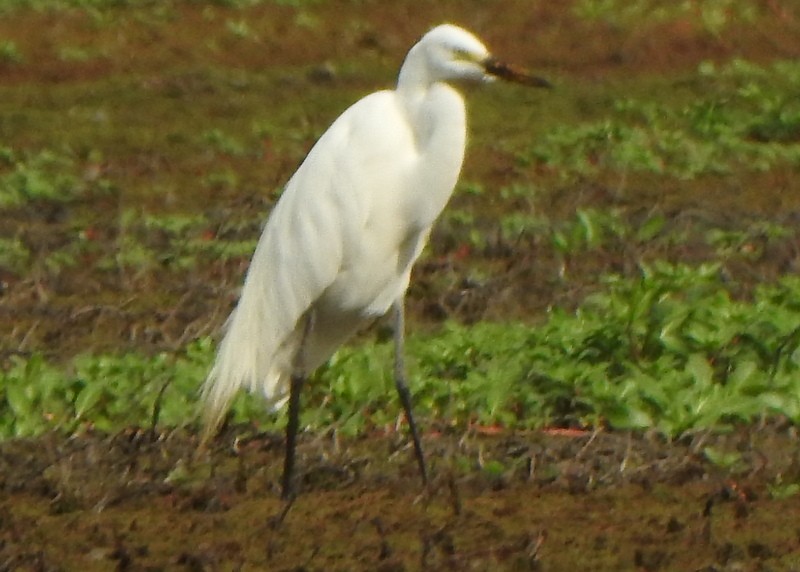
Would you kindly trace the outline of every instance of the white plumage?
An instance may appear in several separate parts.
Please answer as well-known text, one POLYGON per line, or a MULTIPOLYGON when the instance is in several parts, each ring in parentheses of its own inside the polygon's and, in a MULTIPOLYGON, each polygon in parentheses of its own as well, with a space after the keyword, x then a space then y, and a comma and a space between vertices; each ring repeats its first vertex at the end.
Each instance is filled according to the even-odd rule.
POLYGON ((409 52, 401 68, 396 89, 371 93, 347 109, 320 138, 289 182, 269 218, 252 260, 237 307, 230 316, 214 365, 203 388, 208 428, 216 427, 239 388, 262 393, 270 405, 279 406, 287 400, 292 375, 306 375, 320 365, 364 323, 386 313, 392 304, 401 302, 407 288, 412 266, 426 243, 431 227, 448 201, 459 176, 466 142, 466 117, 463 98, 448 82, 455 80, 487 81, 497 76, 535 85, 545 85, 493 60, 482 43, 470 33, 453 25, 441 25, 428 32, 409 52), (314 319, 304 336, 308 316, 314 319))

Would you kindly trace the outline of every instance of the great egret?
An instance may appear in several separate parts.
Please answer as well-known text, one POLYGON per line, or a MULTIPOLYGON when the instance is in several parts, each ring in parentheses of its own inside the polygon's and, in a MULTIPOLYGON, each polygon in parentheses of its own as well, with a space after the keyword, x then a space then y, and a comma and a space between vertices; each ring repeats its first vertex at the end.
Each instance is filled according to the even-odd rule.
POLYGON ((205 403, 206 438, 212 434, 239 388, 262 392, 268 403, 277 408, 289 401, 282 494, 285 499, 293 496, 294 455, 301 389, 309 373, 326 361, 361 325, 394 309, 395 383, 407 419, 422 480, 427 481, 426 466, 404 376, 403 359, 404 298, 413 264, 427 241, 432 225, 450 198, 461 169, 466 143, 466 115, 463 97, 448 82, 464 81, 485 82, 496 77, 532 86, 547 87, 548 82, 496 61, 474 34, 447 23, 433 28, 410 50, 400 70, 396 88, 369 94, 345 111, 320 138, 286 186, 265 227, 254 254, 236 309, 231 313, 214 364, 202 389, 205 403))

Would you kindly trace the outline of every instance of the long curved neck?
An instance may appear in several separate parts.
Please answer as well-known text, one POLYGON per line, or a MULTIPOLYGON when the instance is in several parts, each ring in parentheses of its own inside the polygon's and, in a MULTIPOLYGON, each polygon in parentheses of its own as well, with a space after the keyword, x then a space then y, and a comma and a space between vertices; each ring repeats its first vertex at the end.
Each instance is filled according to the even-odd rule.
POLYGON ((436 103, 436 94, 442 88, 450 88, 442 82, 435 81, 430 72, 429 65, 424 48, 417 43, 408 53, 400 69, 396 90, 399 105, 408 119, 408 124, 412 130, 418 151, 422 152, 427 146, 440 125, 442 112, 447 115, 446 107, 441 110, 436 103))
POLYGON ((421 84, 398 87, 397 93, 399 104, 408 119, 407 123, 412 132, 416 150, 416 160, 412 169, 414 181, 413 190, 407 198, 410 218, 418 228, 424 228, 432 224, 446 204, 456 183, 463 162, 466 139, 466 111, 463 96, 445 81, 438 81, 427 85, 421 84))
POLYGON ((423 48, 418 44, 411 48, 406 57, 401 67, 398 78, 397 87, 397 91, 402 95, 408 93, 412 93, 427 90, 433 82, 428 69, 428 63, 423 48))
POLYGON ((409 52, 400 70, 396 91, 398 102, 407 118, 420 156, 436 162, 437 168, 420 172, 418 181, 421 191, 425 189, 425 199, 419 199, 437 214, 443 207, 455 184, 463 159, 466 131, 466 112, 463 98, 459 92, 431 68, 424 47, 417 44, 409 52), (428 189, 440 189, 441 193, 428 194, 428 189))

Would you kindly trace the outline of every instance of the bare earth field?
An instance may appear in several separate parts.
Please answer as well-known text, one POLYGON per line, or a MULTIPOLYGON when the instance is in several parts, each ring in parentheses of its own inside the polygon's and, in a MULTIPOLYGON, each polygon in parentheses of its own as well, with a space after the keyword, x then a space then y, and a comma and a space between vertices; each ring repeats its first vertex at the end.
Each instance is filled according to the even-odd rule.
MULTIPOLYGON (((89 186, 110 180, 115 190, 96 189, 67 204, 45 202, 0 209, 0 235, 20 237, 42 259, 79 239, 89 244, 79 262, 54 272, 55 258, 26 272, 0 266, 0 363, 38 352, 59 363, 85 351, 177 351, 191 339, 216 332, 233 304, 249 254, 227 257, 181 272, 165 271, 166 262, 130 260, 101 273, 102 261, 126 243, 120 213, 131 205, 153 212, 201 212, 214 223, 207 240, 229 234, 253 239, 278 190, 322 130, 355 98, 391 83, 407 48, 430 26, 449 20, 474 30, 498 54, 557 80, 552 94, 515 97, 513 88, 470 94, 472 137, 463 178, 491 190, 521 179, 546 189, 535 207, 551 218, 571 216, 576 208, 619 206, 632 216, 657 207, 673 226, 691 221, 733 228, 757 219, 795 225, 800 215, 798 166, 685 180, 631 174, 621 193, 618 173, 578 181, 517 161, 505 143, 539 135, 566 114, 600 116, 611 94, 675 88, 705 60, 723 64, 737 58, 759 63, 800 57, 800 12, 792 2, 755 1, 756 18, 711 29, 694 17, 644 20, 641 25, 579 18, 567 2, 401 1, 262 3, 245 9, 221 2, 127 3, 106 10, 18 10, 0 13, 0 39, 11 41, 21 55, 0 57, 0 143, 16 148, 67 145, 80 157, 81 179, 89 186), (267 121, 258 152, 242 152, 213 137, 214 153, 199 145, 194 134, 217 128, 250 133, 255 120, 267 121)), ((300 444, 301 495, 288 507, 278 499, 283 437, 244 426, 226 427, 208 451, 200 453, 194 428, 128 429, 109 435, 94 431, 0 442, 0 571, 487 570, 800 571, 800 495, 781 495, 774 484, 800 479, 800 445, 796 427, 778 418, 722 434, 700 432, 672 441, 650 434, 578 429, 513 432, 491 427, 456 428, 423 419, 433 482, 423 491, 404 432, 390 431, 345 440, 334 432, 304 435, 300 444), (709 446, 724 456, 713 460, 702 453, 709 446)), ((433 330, 444 321, 524 319, 535 323, 549 306, 573 307, 592 289, 600 272, 626 270, 634 257, 664 256, 686 261, 703 260, 707 246, 690 242, 664 252, 610 251, 574 257, 568 281, 556 280, 562 261, 534 241, 499 244, 474 256, 496 278, 478 286, 467 284, 473 260, 441 230, 432 236, 432 254, 417 268, 410 294, 410 327, 433 330)), ((728 269, 745 287, 798 269, 800 241, 796 234, 751 263, 732 262, 728 269)), ((484 200, 486 213, 520 206, 491 199, 458 196, 453 207, 484 200)), ((145 239, 152 250, 169 242, 157 228, 145 239)))

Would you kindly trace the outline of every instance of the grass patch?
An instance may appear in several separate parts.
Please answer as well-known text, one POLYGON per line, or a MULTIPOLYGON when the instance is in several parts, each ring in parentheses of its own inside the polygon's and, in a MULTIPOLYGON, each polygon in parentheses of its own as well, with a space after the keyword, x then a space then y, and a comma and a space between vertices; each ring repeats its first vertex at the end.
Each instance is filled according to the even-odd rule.
MULTIPOLYGON (((408 344, 418 414, 460 427, 474 423, 512 428, 603 425, 618 429, 655 430, 670 437, 702 429, 723 429, 729 425, 776 414, 800 422, 800 280, 792 276, 758 290, 751 301, 734 300, 722 283, 716 265, 695 267, 660 264, 642 268, 637 280, 610 275, 603 280, 604 288, 591 296, 573 313, 554 310, 544 325, 533 327, 518 323, 481 323, 468 327, 452 323, 436 335, 412 335, 408 344)), ((4 436, 37 434, 52 427, 70 432, 89 426, 111 431, 127 425, 184 425, 197 404, 197 390, 213 357, 213 345, 207 339, 192 344, 181 355, 162 354, 152 358, 137 355, 77 357, 67 368, 57 368, 37 356, 16 359, 2 377, 0 432, 4 436)), ((334 427, 347 434, 395 423, 399 409, 391 379, 391 344, 375 341, 342 349, 307 388, 302 426, 320 431, 334 427)), ((283 414, 269 417, 260 408, 260 399, 241 395, 234 406, 233 418, 275 428, 283 424, 283 414)))
MULTIPOLYGON (((484 423, 515 427, 602 424, 623 428, 653 428, 668 435, 748 419, 765 412, 797 418, 792 377, 797 336, 782 316, 795 317, 790 277, 754 290, 751 285, 794 265, 793 178, 800 160, 800 66, 794 61, 760 62, 709 60, 677 76, 603 78, 606 69, 626 63, 599 61, 597 76, 566 71, 551 95, 506 86, 469 92, 470 144, 463 182, 436 229, 412 296, 434 301, 475 291, 476 299, 516 271, 516 289, 578 311, 522 311, 522 319, 543 325, 480 323, 471 328, 452 322, 433 336, 415 335, 409 341, 421 414, 455 424, 484 423), (717 196, 738 194, 748 209, 766 211, 773 219, 697 217, 681 210, 708 193, 710 182, 717 196), (737 289, 736 279, 751 272, 749 287, 737 289), (768 271, 754 265, 774 257, 768 271)), ((47 46, 11 29, 0 41, 0 64, 12 79, 0 88, 0 264, 9 306, 23 316, 2 355, 32 350, 31 357, 6 358, 1 397, 19 417, 6 417, 3 435, 34 434, 52 426, 68 431, 149 423, 158 400, 160 424, 183 424, 214 350, 205 338, 175 355, 150 345, 139 353, 72 357, 73 347, 128 347, 145 321, 156 345, 167 313, 176 332, 212 313, 202 296, 223 308, 254 247, 262 223, 280 189, 322 131, 347 105, 377 86, 391 86, 401 56, 400 37, 384 36, 378 24, 361 15, 330 50, 325 2, 281 2, 274 14, 266 0, 153 3, 147 0, 20 0, 3 4, 2 13, 27 10, 31 27, 67 8, 47 46), (126 303, 136 308, 102 329, 79 308, 85 337, 62 354, 65 335, 60 321, 89 291, 113 308, 126 303), (172 315, 171 299, 201 300, 172 315), (58 308, 51 327, 40 306, 58 308), (35 352, 57 356, 51 364, 35 352)), ((395 421, 398 410, 391 385, 389 345, 372 342, 342 350, 311 386, 303 419, 306 427, 359 431, 395 421)), ((713 34, 723 33, 733 20, 753 18, 753 2, 713 0, 697 3, 575 1, 572 16, 618 25, 691 20, 713 34)), ((271 426, 282 420, 265 416, 257 399, 240 398, 233 415, 271 426)), ((519 51, 534 62, 538 52, 526 44, 519 51)))
MULTIPOLYGON (((697 93, 684 102, 680 96, 674 101, 649 95, 643 99, 628 97, 613 99, 610 112, 604 119, 576 124, 562 124, 551 129, 532 146, 517 155, 522 164, 540 163, 566 177, 595 176, 602 171, 644 173, 686 179, 743 171, 768 171, 776 167, 800 164, 800 105, 793 95, 800 87, 800 65, 791 61, 778 61, 765 68, 739 59, 719 67, 709 62, 701 65, 696 76, 688 81, 694 84, 692 91, 697 93)), ((674 86, 669 95, 675 96, 674 86)))

